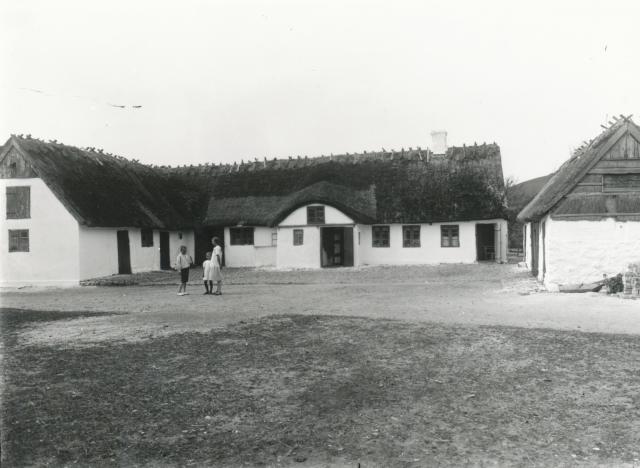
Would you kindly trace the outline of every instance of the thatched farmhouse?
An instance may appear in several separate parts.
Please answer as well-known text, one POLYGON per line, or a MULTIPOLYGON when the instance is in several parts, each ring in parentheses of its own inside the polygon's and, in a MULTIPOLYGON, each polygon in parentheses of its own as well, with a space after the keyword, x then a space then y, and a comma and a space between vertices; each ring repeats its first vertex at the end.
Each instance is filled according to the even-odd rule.
POLYGON ((193 249, 193 221, 184 211, 174 207, 184 204, 181 193, 174 192, 163 175, 147 166, 98 152, 35 139, 12 136, 6 143, 0 155, 1 206, 6 207, 4 226, 1 233, 0 284, 40 284, 61 285, 78 284, 78 280, 114 274, 169 268, 179 245, 184 244, 193 249))
POLYGON ((621 117, 598 136, 578 149, 568 161, 563 164, 528 205, 518 214, 518 219, 525 224, 524 242, 526 262, 533 274, 553 289, 562 285, 588 283, 602 279, 603 274, 612 275, 625 272, 629 263, 640 261, 640 129, 630 118, 621 117))
POLYGON ((235 267, 313 268, 368 265, 490 261, 506 261, 507 225, 504 203, 504 187, 499 146, 492 144, 445 148, 441 134, 439 155, 425 148, 346 155, 265 160, 229 165, 205 165, 173 168, 149 166, 99 152, 12 135, 0 156, 0 164, 7 209, 7 227, 2 234, 2 283, 69 282, 121 272, 168 268, 180 244, 185 244, 200 264, 214 235, 223 240, 225 265, 235 267))

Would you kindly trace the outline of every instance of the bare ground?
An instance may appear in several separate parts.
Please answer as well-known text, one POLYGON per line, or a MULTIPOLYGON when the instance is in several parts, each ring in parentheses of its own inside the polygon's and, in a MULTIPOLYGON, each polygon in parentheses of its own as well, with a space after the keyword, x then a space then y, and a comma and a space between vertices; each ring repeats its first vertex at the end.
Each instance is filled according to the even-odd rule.
POLYGON ((57 321, 34 326, 20 336, 23 342, 75 346, 110 340, 137 340, 190 331, 205 331, 242 320, 248 320, 272 314, 323 314, 481 325, 494 325, 617 333, 640 334, 640 302, 595 294, 555 294, 542 292, 527 272, 512 265, 481 264, 322 270, 314 271, 225 270, 224 294, 219 297, 201 295, 203 288, 194 280, 189 288, 190 296, 178 297, 175 293, 175 274, 159 272, 137 276, 140 285, 124 287, 81 287, 65 289, 37 289, 5 290, 0 297, 3 307, 36 310, 122 313, 116 316, 90 317, 69 321, 57 321))

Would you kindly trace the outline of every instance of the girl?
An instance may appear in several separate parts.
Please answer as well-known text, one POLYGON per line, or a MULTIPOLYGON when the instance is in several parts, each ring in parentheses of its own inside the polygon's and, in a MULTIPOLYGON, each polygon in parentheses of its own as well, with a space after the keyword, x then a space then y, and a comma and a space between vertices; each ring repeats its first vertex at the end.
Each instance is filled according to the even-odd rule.
POLYGON ((213 290, 213 277, 214 279, 213 270, 214 262, 211 260, 212 252, 206 252, 206 259, 203 263, 203 280, 205 288, 205 294, 212 294, 213 290))
POLYGON ((193 263, 191 256, 187 255, 187 249, 184 245, 180 247, 180 252, 176 260, 176 265, 175 269, 180 272, 181 282, 177 295, 182 296, 186 295, 186 286, 189 279, 189 269, 193 263))
POLYGON ((222 249, 220 245, 219 237, 213 237, 212 240, 213 247, 212 263, 213 265, 211 275, 211 279, 216 282, 217 286, 216 292, 212 293, 215 295, 222 295, 221 289, 222 277, 221 273, 222 261, 222 249))

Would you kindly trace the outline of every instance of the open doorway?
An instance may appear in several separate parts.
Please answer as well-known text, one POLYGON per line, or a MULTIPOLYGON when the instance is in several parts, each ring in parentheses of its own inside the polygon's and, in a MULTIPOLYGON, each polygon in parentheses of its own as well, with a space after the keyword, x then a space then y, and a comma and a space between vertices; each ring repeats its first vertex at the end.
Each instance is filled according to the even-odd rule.
POLYGON ((495 235, 496 223, 492 223, 490 224, 476 224, 476 235, 477 257, 477 261, 494 261, 496 258, 495 235))
POLYGON ((349 227, 325 227, 321 229, 321 267, 330 267, 353 266, 354 262, 353 228, 349 227))
POLYGON ((128 230, 118 230, 117 233, 117 241, 118 263, 118 274, 131 274, 130 248, 129 241, 129 235, 128 230))

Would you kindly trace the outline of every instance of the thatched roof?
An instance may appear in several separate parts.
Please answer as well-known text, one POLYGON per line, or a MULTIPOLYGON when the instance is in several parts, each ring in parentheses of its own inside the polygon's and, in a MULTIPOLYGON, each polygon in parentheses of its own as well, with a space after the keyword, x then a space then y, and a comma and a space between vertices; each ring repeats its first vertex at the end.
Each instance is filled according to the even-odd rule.
POLYGON ((514 210, 516 214, 520 211, 535 197, 555 173, 552 173, 547 175, 528 180, 514 185, 507 189, 507 197, 509 210, 514 210))
POLYGON ((205 168, 212 176, 208 189, 210 197, 207 213, 203 225, 275 225, 298 206, 310 203, 324 203, 336 207, 359 222, 371 223, 460 221, 500 218, 505 216, 504 191, 500 151, 496 144, 484 144, 467 147, 451 147, 445 156, 435 156, 427 150, 418 149, 399 152, 386 152, 284 160, 262 161, 217 169, 205 168))
POLYGON ((101 152, 30 138, 11 136, 5 145, 7 152, 12 145, 17 149, 72 215, 83 225, 94 227, 146 227, 163 229, 188 227, 193 224, 184 207, 189 204, 181 187, 173 187, 168 177, 148 166, 101 152))
POLYGON ((206 226, 255 225, 273 226, 297 208, 308 203, 322 203, 334 206, 358 222, 369 223, 460 221, 505 218, 504 191, 500 151, 496 143, 450 148, 445 156, 434 156, 429 150, 415 149, 346 155, 264 160, 238 164, 171 167, 153 167, 91 149, 83 149, 54 142, 46 142, 28 137, 12 136, 7 144, 15 147, 81 224, 98 227, 151 227, 161 229, 206 226))
POLYGON ((573 153, 570 159, 565 162, 548 181, 537 194, 522 210, 518 215, 518 220, 522 222, 535 221, 543 217, 559 203, 580 181, 612 145, 629 131, 640 137, 640 128, 628 118, 621 118, 595 138, 573 153))
POLYGON ((203 223, 207 225, 274 225, 280 222, 290 213, 298 207, 311 203, 322 203, 334 206, 358 222, 365 223, 371 223, 375 221, 376 211, 376 202, 373 187, 365 190, 356 190, 348 187, 327 182, 319 182, 286 195, 258 196, 212 198, 209 204, 207 214, 203 223))

